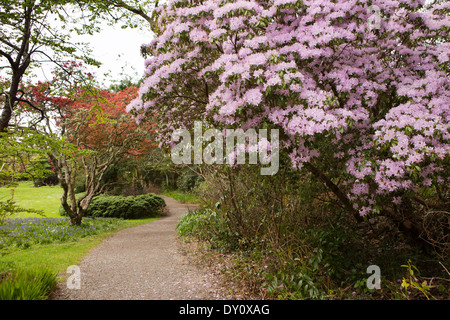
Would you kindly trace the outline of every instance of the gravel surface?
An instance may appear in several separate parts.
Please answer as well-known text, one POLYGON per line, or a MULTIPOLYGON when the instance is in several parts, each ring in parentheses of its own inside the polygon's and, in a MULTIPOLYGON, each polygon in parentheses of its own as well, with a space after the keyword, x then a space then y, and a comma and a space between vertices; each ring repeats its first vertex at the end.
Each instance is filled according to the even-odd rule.
POLYGON ((123 230, 108 238, 90 252, 79 265, 81 273, 81 289, 68 289, 66 283, 60 283, 50 298, 52 300, 215 300, 228 299, 225 289, 221 287, 218 279, 205 268, 191 263, 184 253, 181 245, 176 236, 176 226, 180 217, 195 206, 180 203, 169 197, 164 197, 168 210, 168 214, 156 221, 143 225, 123 230))

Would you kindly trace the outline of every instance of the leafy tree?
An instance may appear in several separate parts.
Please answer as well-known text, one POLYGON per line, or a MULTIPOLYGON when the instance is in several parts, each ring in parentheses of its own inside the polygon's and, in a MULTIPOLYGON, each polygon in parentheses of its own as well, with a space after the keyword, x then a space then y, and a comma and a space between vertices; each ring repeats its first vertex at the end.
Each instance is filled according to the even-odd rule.
MULTIPOLYGON (((32 104, 45 111, 45 120, 35 125, 34 132, 48 139, 35 147, 47 153, 63 189, 63 194, 61 201, 63 207, 70 217, 73 224, 80 224, 92 198, 102 192, 106 186, 102 182, 105 172, 113 165, 126 156, 137 156, 154 145, 150 137, 152 130, 150 123, 139 126, 133 118, 125 112, 125 107, 137 94, 137 88, 132 87, 117 93, 83 86, 57 75, 53 81, 48 83, 41 83, 29 89, 27 97, 32 104), (81 171, 85 177, 85 194, 79 198, 75 198, 75 188, 81 171), (54 94, 66 92, 65 96, 54 94)), ((71 64, 72 73, 83 72, 79 64, 71 64)))
POLYGON ((182 169, 181 167, 174 164, 171 158, 170 154, 166 153, 165 150, 155 148, 155 149, 148 153, 148 156, 145 163, 145 169, 151 176, 153 182, 168 189, 172 189, 176 188, 176 183, 175 179, 181 173, 182 169))
POLYGON ((39 187, 45 185, 53 185, 58 184, 58 180, 55 173, 52 169, 51 162, 47 155, 38 155, 31 158, 28 166, 27 167, 29 174, 33 179, 34 186, 39 187))
POLYGON ((5 134, 7 133, 0 134, 0 148, 2 151, 0 155, 0 184, 3 183, 7 184, 15 181, 27 179, 40 180, 44 180, 54 175, 54 173, 49 165, 46 151, 40 148, 46 139, 34 131, 24 128, 20 132, 5 134))
MULTIPOLYGON (((1 66, 7 73, 6 84, 2 86, 3 108, 0 119, 0 132, 7 131, 12 116, 20 102, 27 102, 24 96, 23 89, 26 83, 26 77, 33 68, 50 61, 64 69, 63 60, 69 56, 73 58, 82 60, 88 64, 99 65, 98 62, 89 57, 87 47, 80 51, 78 46, 70 41, 70 32, 64 31, 65 25, 70 23, 75 13, 77 1, 65 0, 56 1, 52 0, 19 0, 14 1, 6 0, 0 2, 0 56, 6 64, 1 66), (71 9, 69 14, 65 9, 71 9)), ((91 22, 76 30, 78 32, 93 32, 94 26, 91 22)))
POLYGON ((159 1, 157 0, 111 0, 107 1, 89 0, 79 1, 79 3, 92 12, 94 17, 96 18, 100 17, 112 24, 118 23, 119 21, 123 22, 122 28, 138 28, 142 27, 144 21, 154 32, 157 30, 157 26, 155 22, 155 18, 153 12, 153 8, 158 7, 159 1))
POLYGON ((70 210, 69 203, 65 203, 63 198, 62 204, 71 217, 75 217, 76 225, 82 217, 93 197, 103 192, 107 184, 102 184, 102 180, 107 170, 113 165, 128 155, 139 155, 152 142, 147 138, 149 131, 145 131, 135 123, 131 117, 125 114, 124 109, 126 104, 135 96, 131 88, 123 92, 112 94, 104 91, 100 93, 105 101, 101 106, 108 118, 101 121, 90 113, 93 101, 84 101, 73 104, 69 115, 63 120, 67 139, 84 151, 80 158, 86 179, 84 196, 80 197, 76 203, 71 200, 75 195, 76 161, 59 156, 51 155, 52 161, 60 178, 61 184, 70 197, 70 210))
POLYGON ((309 172, 326 186, 357 221, 371 215, 380 214, 388 216, 417 237, 423 232, 419 218, 415 216, 415 207, 443 209, 448 208, 449 132, 449 82, 448 5, 435 1, 426 4, 424 0, 398 1, 305 1, 293 0, 259 1, 196 1, 174 0, 157 8, 159 35, 143 50, 149 57, 140 95, 128 108, 137 116, 157 114, 161 140, 169 146, 174 128, 192 128, 195 120, 202 120, 217 128, 244 128, 267 127, 281 130, 283 152, 289 154, 292 166, 300 172, 309 172))
MULTIPOLYGON (((109 1, 87 0, 83 1, 63 0, 9 0, 0 2, 0 68, 3 72, 0 76, 0 143, 2 150, 0 162, 0 177, 23 177, 45 178, 35 174, 46 170, 26 171, 26 162, 33 157, 42 157, 47 153, 56 154, 64 158, 73 159, 75 155, 80 156, 80 150, 64 138, 66 127, 60 127, 55 120, 63 118, 63 111, 80 94, 85 97, 96 95, 89 89, 83 91, 79 88, 92 88, 93 74, 78 72, 76 63, 66 61, 76 59, 89 65, 98 66, 99 62, 91 58, 89 49, 86 45, 72 42, 71 35, 75 32, 79 34, 92 34, 100 30, 98 26, 99 18, 115 24, 119 19, 124 23, 123 27, 138 27, 136 16, 144 18, 148 22, 152 22, 152 1, 109 1), (58 68, 54 79, 48 83, 39 83, 32 85, 32 71, 46 63, 50 63, 58 68), (68 90, 67 83, 77 84, 68 90), (16 164, 22 168, 18 172, 16 164)), ((94 114, 101 117, 102 111, 97 100, 89 114, 89 118, 94 114)))
POLYGON ((32 70, 46 63, 50 63, 70 74, 64 63, 68 59, 82 61, 89 65, 97 66, 101 65, 91 57, 89 48, 85 44, 73 43, 70 38, 73 33, 84 34, 93 34, 101 29, 97 26, 100 20, 116 23, 122 21, 124 27, 137 27, 139 24, 135 17, 143 18, 152 25, 152 15, 153 1, 140 1, 114 0, 110 1, 88 0, 79 1, 69 0, 0 0, 0 56, 1 68, 5 75, 1 78, 0 93, 0 102, 2 106, 0 117, 0 132, 6 132, 9 127, 16 124, 11 122, 18 105, 22 102, 29 103, 32 108, 38 108, 27 100, 23 91, 29 83, 32 70))

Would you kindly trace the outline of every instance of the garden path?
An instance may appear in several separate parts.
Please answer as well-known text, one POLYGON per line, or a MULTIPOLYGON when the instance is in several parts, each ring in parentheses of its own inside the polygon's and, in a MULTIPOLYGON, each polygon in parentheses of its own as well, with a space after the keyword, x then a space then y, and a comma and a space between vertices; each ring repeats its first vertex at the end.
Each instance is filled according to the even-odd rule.
POLYGON ((68 289, 66 282, 60 283, 50 298, 54 300, 213 300, 227 299, 225 289, 221 288, 213 274, 204 268, 190 262, 189 258, 185 255, 176 234, 176 226, 181 216, 195 205, 182 204, 171 198, 164 196, 168 211, 167 215, 156 221, 144 225, 122 230, 109 237, 96 247, 78 264, 81 272, 81 289, 68 289))

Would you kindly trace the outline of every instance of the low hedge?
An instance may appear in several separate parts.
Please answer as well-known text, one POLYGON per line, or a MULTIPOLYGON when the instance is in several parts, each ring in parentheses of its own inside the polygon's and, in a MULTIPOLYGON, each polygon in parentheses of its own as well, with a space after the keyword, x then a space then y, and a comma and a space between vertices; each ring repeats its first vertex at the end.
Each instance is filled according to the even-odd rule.
MULTIPOLYGON (((166 206, 164 199, 155 194, 150 193, 145 195, 133 196, 112 196, 100 195, 93 198, 85 215, 85 216, 90 217, 115 218, 134 219, 160 216, 161 215, 165 206, 166 206)), ((60 214, 63 216, 67 216, 67 214, 61 205, 60 210, 60 214)))

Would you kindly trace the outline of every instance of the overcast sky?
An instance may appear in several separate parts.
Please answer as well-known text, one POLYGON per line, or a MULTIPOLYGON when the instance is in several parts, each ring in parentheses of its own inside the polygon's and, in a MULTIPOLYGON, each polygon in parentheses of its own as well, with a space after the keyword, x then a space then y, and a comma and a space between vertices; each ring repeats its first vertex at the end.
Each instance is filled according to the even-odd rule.
POLYGON ((140 54, 140 45, 152 42, 152 32, 136 29, 121 29, 120 26, 114 27, 106 25, 101 33, 90 36, 86 36, 82 38, 84 42, 89 42, 93 52, 93 57, 102 63, 102 67, 93 69, 100 81, 108 83, 115 80, 117 81, 123 78, 122 73, 129 75, 134 79, 139 79, 142 75, 144 71, 144 59, 140 54), (107 78, 104 77, 104 74, 110 72, 112 76, 107 78))
MULTIPOLYGON (((93 51, 91 56, 103 64, 100 68, 88 66, 89 71, 95 74, 100 83, 107 87, 111 84, 122 79, 127 75, 136 80, 140 79, 144 72, 144 59, 140 54, 140 49, 141 45, 150 43, 153 37, 151 31, 135 29, 121 29, 120 24, 116 27, 106 25, 102 27, 102 31, 91 36, 89 35, 80 36, 72 34, 71 43, 81 42, 88 43, 90 47, 93 51), (109 76, 105 76, 108 72, 109 76)), ((51 71, 55 65, 52 64, 43 64, 40 69, 34 71, 39 79, 48 80, 52 78, 51 71)))

